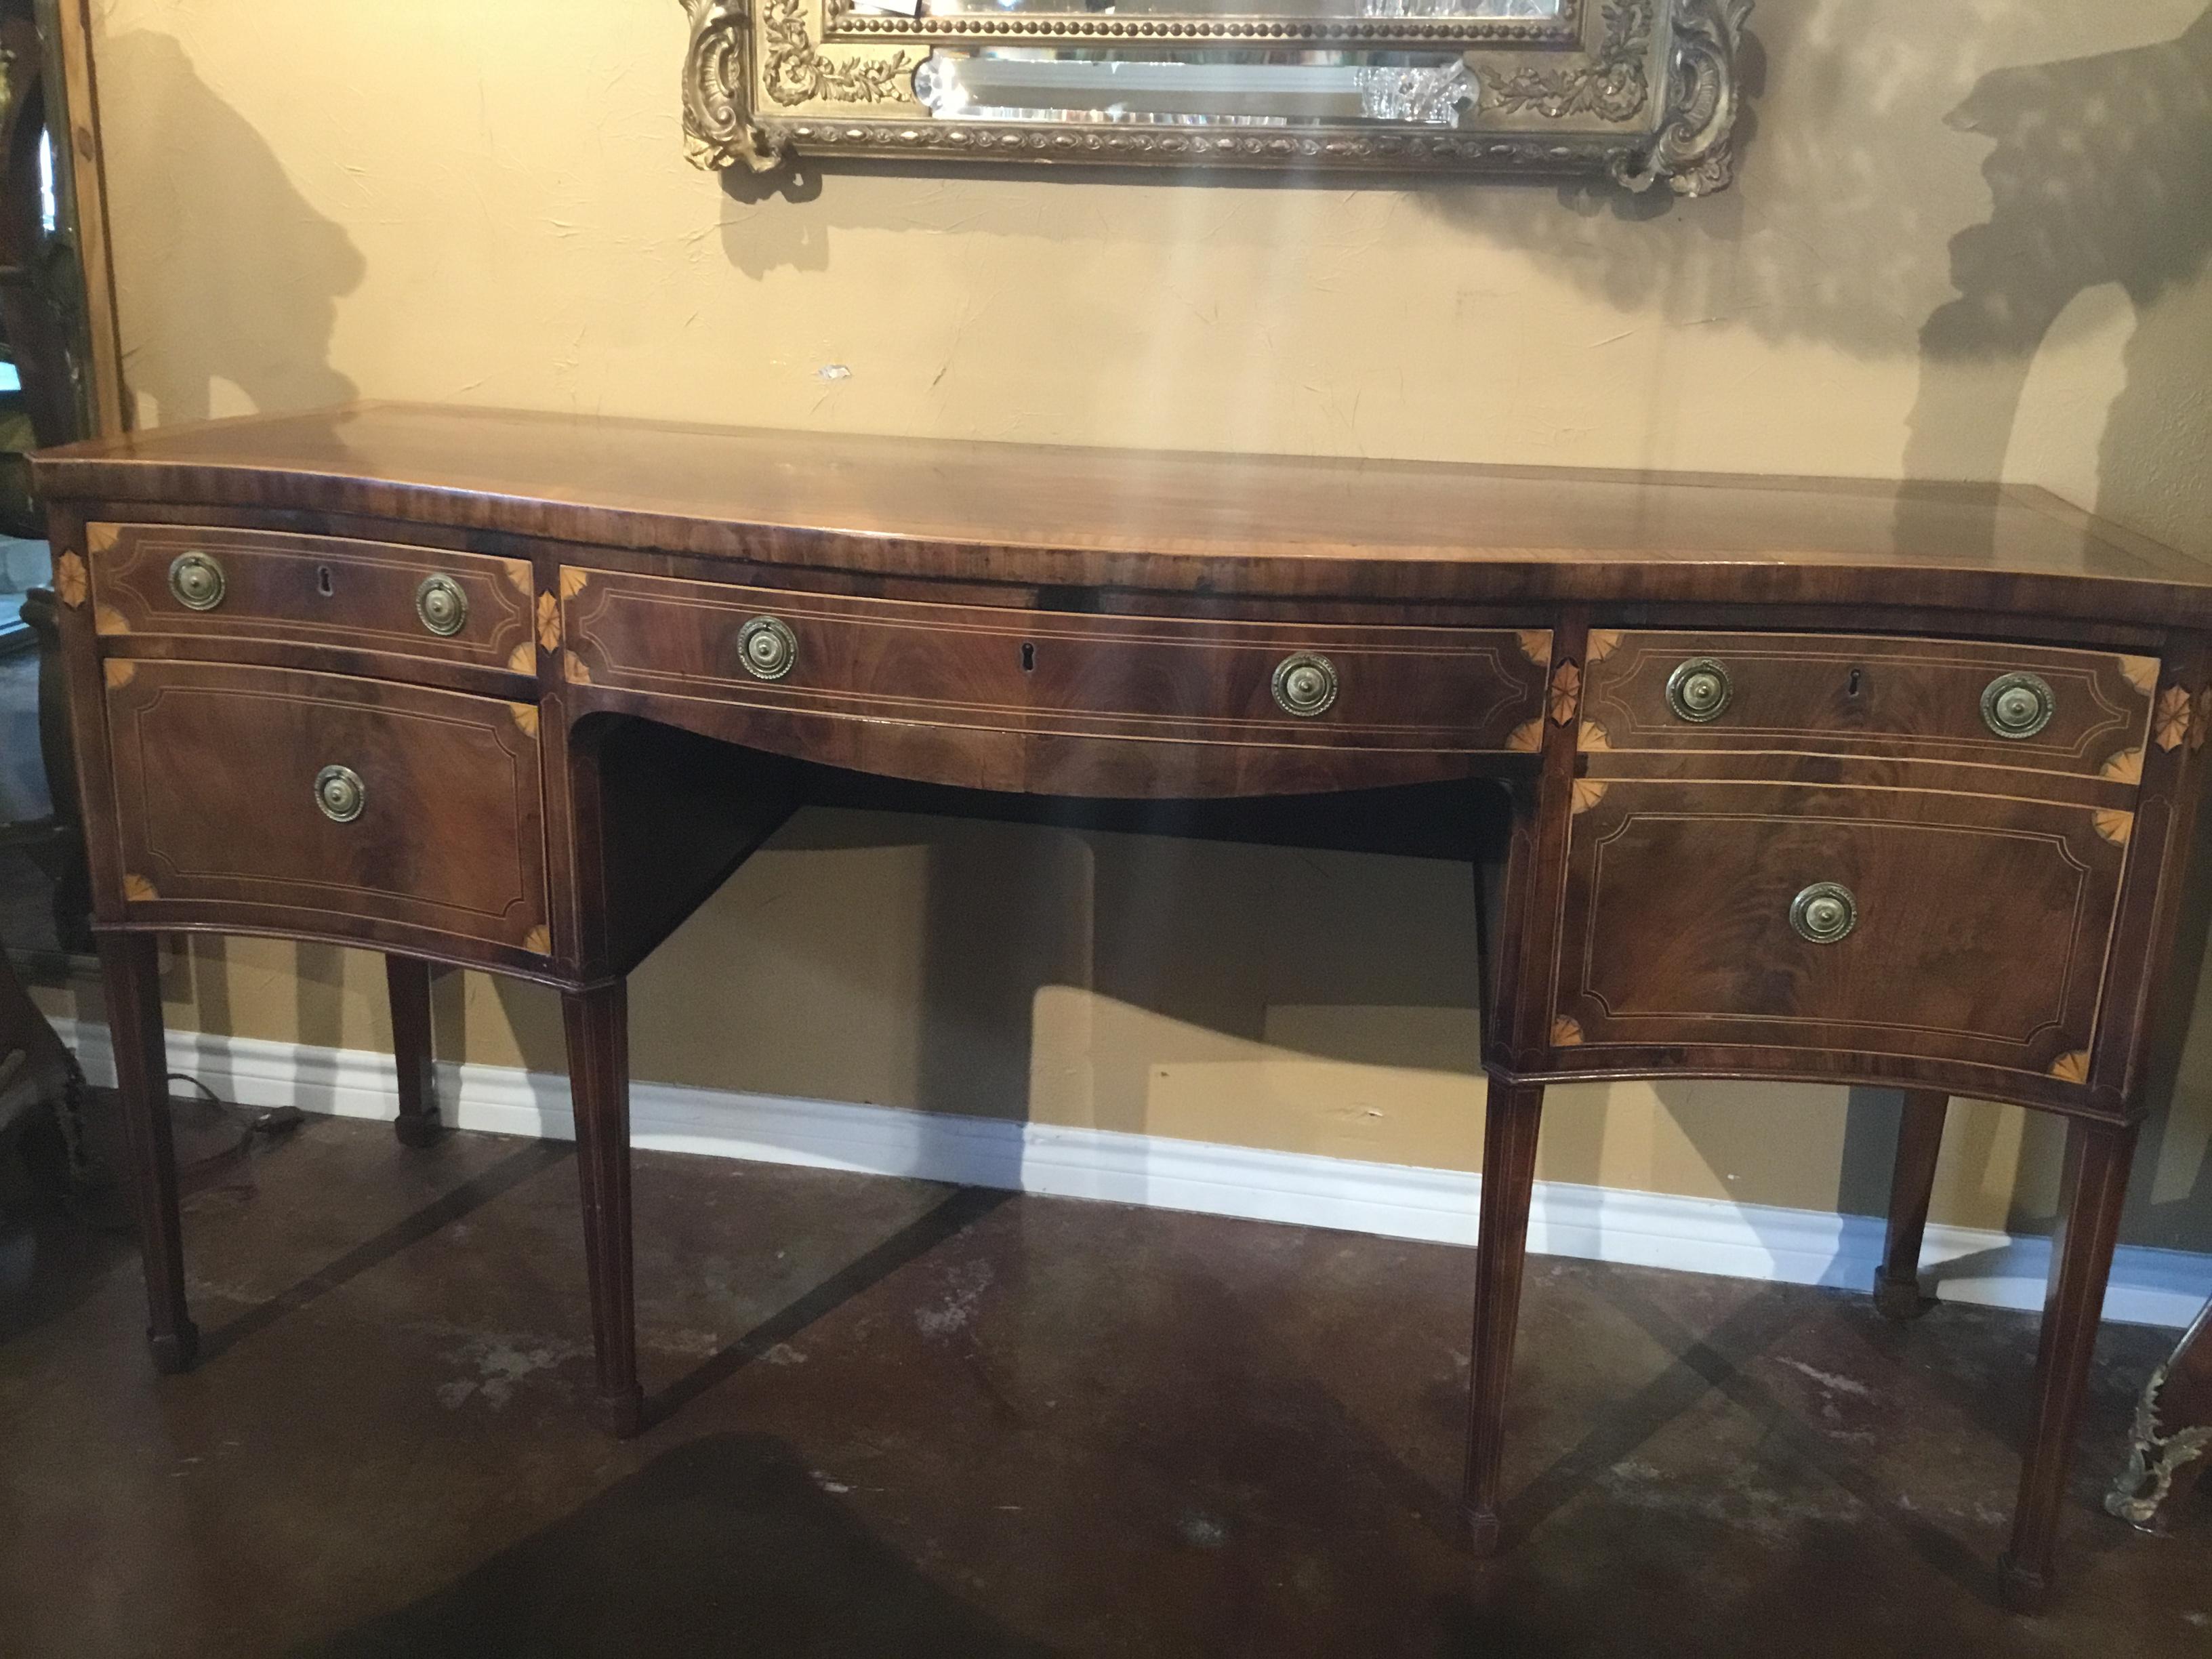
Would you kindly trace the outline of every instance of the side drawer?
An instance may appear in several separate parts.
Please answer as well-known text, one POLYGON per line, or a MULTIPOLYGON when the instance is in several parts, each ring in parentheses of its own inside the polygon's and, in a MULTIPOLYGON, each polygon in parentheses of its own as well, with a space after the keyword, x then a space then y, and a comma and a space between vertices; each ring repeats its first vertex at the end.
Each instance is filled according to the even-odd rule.
POLYGON ((405 659, 434 659, 535 676, 537 667, 532 570, 527 562, 407 544, 226 528, 96 523, 87 527, 96 633, 105 637, 165 635, 186 640, 330 646, 405 659))
POLYGON ((1584 748, 1619 750, 1773 750, 1946 760, 2094 776, 2118 753, 2143 746, 2151 720, 2157 660, 2112 653, 1875 636, 1593 630, 1589 648, 1583 703, 1584 748))
POLYGON ((1056 734, 1254 744, 1449 751, 1538 748, 1550 646, 1549 632, 1199 622, 843 598, 564 568, 565 674, 573 682, 800 712, 1056 734))
POLYGON ((1572 820, 1553 1044, 1698 1045, 1838 1051, 1949 1060, 2079 1080, 2094 1032, 2130 826, 2127 814, 2108 809, 1935 791, 1671 781, 1607 782, 1572 820))
POLYGON ((541 957, 550 951, 537 714, 533 706, 383 683, 277 669, 112 659, 104 664, 125 913, 134 920, 333 934, 387 943, 407 933, 441 935, 541 957))

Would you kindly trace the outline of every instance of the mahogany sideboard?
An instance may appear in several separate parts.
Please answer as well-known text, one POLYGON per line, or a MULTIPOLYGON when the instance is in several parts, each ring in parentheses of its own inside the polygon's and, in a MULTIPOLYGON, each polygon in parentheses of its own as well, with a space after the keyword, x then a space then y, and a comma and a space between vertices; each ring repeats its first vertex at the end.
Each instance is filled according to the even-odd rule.
POLYGON ((1501 1444, 1540 1109, 1549 1080, 1696 1076, 1881 1084, 1908 1091, 1881 1301, 1897 1317, 1917 1311, 1917 1259, 1947 1097, 1958 1093, 2064 1115, 2062 1206, 2002 1591, 2022 1607, 2047 1595, 2067 1468, 2114 1243, 2212 721, 2212 568, 2029 490, 1105 451, 713 428, 374 404, 167 429, 46 453, 35 465, 51 522, 101 959, 131 1147, 156 1364, 193 1362, 166 1102, 155 935, 191 928, 337 941, 387 955, 405 1139, 431 1133, 429 968, 453 963, 549 983, 564 1000, 602 1420, 618 1434, 641 1425, 633 1325, 624 977, 828 774, 1117 802, 1302 797, 1477 778, 1510 823, 1486 942, 1486 1127, 1464 1504, 1478 1551, 1499 1546, 1501 1444))

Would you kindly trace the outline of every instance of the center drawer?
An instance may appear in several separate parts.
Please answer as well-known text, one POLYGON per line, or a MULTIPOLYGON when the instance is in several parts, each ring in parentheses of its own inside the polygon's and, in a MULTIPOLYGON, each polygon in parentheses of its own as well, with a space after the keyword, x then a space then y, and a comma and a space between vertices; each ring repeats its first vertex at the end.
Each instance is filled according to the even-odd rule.
MULTIPOLYGON (((1698 1045, 1838 1051, 1942 1059, 2078 1080, 2093 1039, 2125 853, 2127 815, 2111 809, 1911 789, 1820 787, 1780 784, 1618 781, 1607 783, 1573 819, 1553 1041, 1558 1045, 1698 1045)), ((1747 1070, 1778 1069, 1747 1054, 1747 1070)))
POLYGON ((134 921, 349 936, 392 945, 467 942, 540 958, 549 951, 537 709, 528 705, 368 680, 270 668, 111 659, 104 665, 125 905, 134 921))
POLYGON ((822 714, 1074 735, 1231 744, 1462 751, 1537 748, 1551 641, 1547 631, 1203 622, 846 598, 564 568, 565 675, 574 682, 822 714))

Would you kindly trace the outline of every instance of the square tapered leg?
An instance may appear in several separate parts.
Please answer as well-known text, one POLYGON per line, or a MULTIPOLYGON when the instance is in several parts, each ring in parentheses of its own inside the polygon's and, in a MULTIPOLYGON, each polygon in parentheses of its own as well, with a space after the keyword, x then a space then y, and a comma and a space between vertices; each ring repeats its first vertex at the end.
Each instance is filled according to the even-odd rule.
POLYGON ((1918 1267, 1948 1107, 1948 1096, 1937 1091, 1908 1091, 1905 1093, 1883 1256, 1873 1288, 1876 1308, 1887 1318, 1900 1322, 1918 1318, 1928 1305, 1922 1294, 1918 1267))
POLYGON ((619 981, 610 986, 563 995, 563 1010, 570 1064, 597 1370, 592 1414, 602 1428, 621 1438, 635 1435, 643 1425, 642 1396, 636 1371, 629 1128, 626 989, 619 981))
POLYGON ((1473 1547, 1478 1554, 1492 1554, 1502 1541, 1498 1505, 1505 1407, 1524 1267, 1526 1234, 1532 1198, 1535 1154, 1544 1091, 1541 1087, 1492 1081, 1488 1096, 1478 1246, 1464 1504, 1473 1547))
POLYGON ((388 995, 393 1036, 399 1108, 394 1130, 398 1141, 411 1147, 428 1147, 438 1139, 443 1124, 435 1088, 431 1011, 432 964, 416 958, 394 955, 386 957, 388 995))
POLYGON ((167 1374, 188 1370, 198 1355, 198 1335, 186 1306, 176 1165, 167 1079, 166 1033, 159 986, 157 945, 151 935, 106 933, 98 939, 124 1125, 130 1190, 143 1259, 149 1310, 149 1340, 155 1365, 167 1374))
POLYGON ((2046 1606, 2051 1589, 2052 1560, 2071 1455, 2109 1275, 2136 1133, 2136 1127, 2075 1120, 2069 1124, 2060 1200, 2034 1382, 2033 1413, 2009 1545, 1998 1565, 2007 1603, 2024 1612, 2046 1606))

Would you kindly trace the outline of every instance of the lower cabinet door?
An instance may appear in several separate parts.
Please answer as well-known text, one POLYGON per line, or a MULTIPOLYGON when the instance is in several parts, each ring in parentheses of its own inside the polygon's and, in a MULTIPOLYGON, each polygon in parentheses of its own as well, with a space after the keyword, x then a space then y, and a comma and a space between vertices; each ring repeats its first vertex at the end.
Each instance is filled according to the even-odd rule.
POLYGON ((1739 1051, 1746 1071, 1791 1070, 1788 1049, 1942 1059, 2078 1080, 2094 1030, 2125 854, 2128 814, 2073 805, 1925 791, 1717 782, 1611 781, 1583 787, 1572 823, 1553 1045, 1718 1046, 1739 1051))
POLYGON ((349 937, 383 945, 449 942, 542 957, 549 949, 537 708, 528 705, 380 682, 267 668, 111 659, 104 665, 125 913, 134 920, 349 937))

